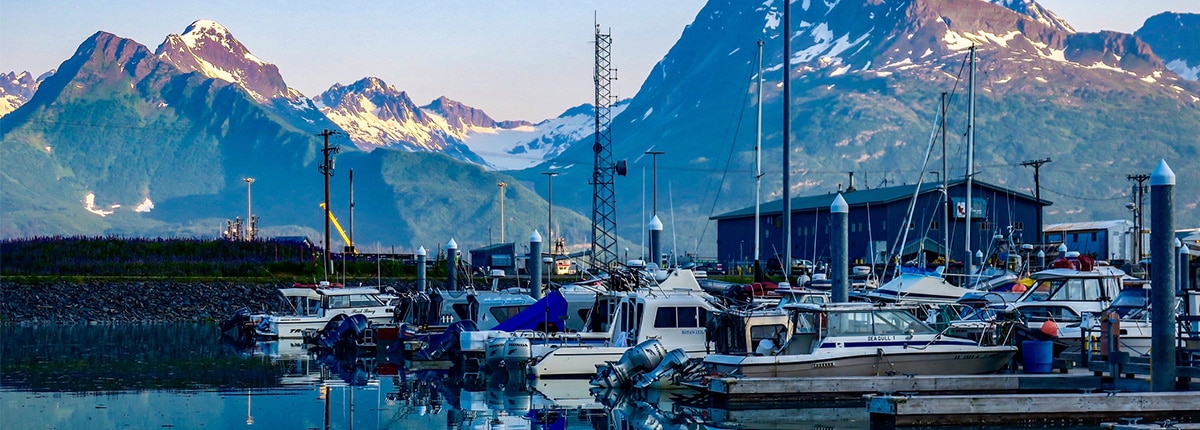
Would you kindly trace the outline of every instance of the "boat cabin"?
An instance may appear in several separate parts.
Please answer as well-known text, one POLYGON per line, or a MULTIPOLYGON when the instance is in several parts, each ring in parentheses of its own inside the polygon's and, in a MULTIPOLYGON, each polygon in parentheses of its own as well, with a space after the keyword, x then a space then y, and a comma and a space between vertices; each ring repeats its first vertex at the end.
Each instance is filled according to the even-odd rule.
POLYGON ((1031 275, 1034 282, 1017 300, 1014 306, 1029 322, 1039 324, 1048 320, 1059 322, 1079 322, 1083 312, 1098 312, 1107 307, 1122 289, 1122 278, 1125 274, 1121 270, 1106 266, 1100 266, 1088 271, 1063 268, 1044 270, 1031 275))
POLYGON ((697 295, 682 293, 660 296, 638 293, 613 293, 598 296, 588 316, 586 331, 596 333, 608 333, 612 346, 632 346, 643 340, 651 338, 668 338, 677 339, 682 337, 703 336, 711 307, 706 300, 697 295))
POLYGON ((783 306, 780 310, 759 311, 744 313, 724 312, 715 317, 716 329, 713 336, 718 354, 735 355, 791 355, 810 354, 822 345, 837 337, 865 337, 869 340, 885 340, 897 337, 910 338, 917 335, 936 335, 937 331, 915 317, 913 313, 914 307, 891 305, 887 306, 865 303, 798 303, 783 306))

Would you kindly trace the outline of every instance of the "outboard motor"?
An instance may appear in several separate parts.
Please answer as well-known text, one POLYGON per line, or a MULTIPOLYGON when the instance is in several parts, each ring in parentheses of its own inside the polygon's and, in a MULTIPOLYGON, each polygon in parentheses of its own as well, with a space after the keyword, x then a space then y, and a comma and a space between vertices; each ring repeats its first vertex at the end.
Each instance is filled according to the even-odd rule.
POLYGON ((518 386, 522 384, 527 380, 529 364, 532 358, 531 344, 529 339, 520 337, 508 338, 504 345, 503 358, 503 365, 508 372, 509 386, 518 386))
POLYGON ((638 372, 643 372, 656 368, 667 354, 665 347, 656 339, 649 339, 627 350, 617 362, 608 362, 603 365, 598 365, 597 375, 591 380, 591 384, 602 387, 623 387, 632 383, 632 377, 638 372))
POLYGON ((633 380, 633 387, 640 389, 647 388, 656 381, 678 371, 689 359, 687 353, 680 347, 669 352, 663 360, 651 371, 636 376, 633 380))
POLYGON ((370 324, 366 316, 361 314, 356 314, 344 319, 332 330, 323 330, 318 338, 318 345, 330 349, 352 347, 365 331, 370 324))
POLYGON ((418 359, 425 360, 434 360, 442 358, 446 354, 459 346, 459 334, 466 331, 477 331, 475 323, 468 320, 466 321, 460 321, 452 324, 440 335, 429 338, 423 348, 417 351, 416 355, 418 359))
POLYGON ((437 325, 442 324, 441 320, 441 308, 443 300, 442 296, 436 291, 429 295, 428 305, 426 308, 426 318, 424 322, 427 325, 437 325))
POLYGON ((250 310, 246 307, 241 307, 235 311, 235 313, 229 318, 221 323, 220 327, 222 332, 227 332, 236 327, 241 327, 246 323, 250 321, 250 310))

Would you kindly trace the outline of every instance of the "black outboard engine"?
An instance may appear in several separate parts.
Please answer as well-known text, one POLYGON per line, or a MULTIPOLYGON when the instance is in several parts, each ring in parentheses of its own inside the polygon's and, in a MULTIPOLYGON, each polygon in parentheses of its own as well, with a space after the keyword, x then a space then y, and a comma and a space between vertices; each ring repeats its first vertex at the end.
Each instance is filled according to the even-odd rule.
POLYGON ((435 291, 429 297, 425 322, 426 325, 438 325, 443 323, 440 321, 441 315, 441 310, 443 299, 441 295, 435 291))
POLYGON ((438 360, 443 358, 452 353, 459 348, 459 334, 465 331, 476 331, 477 327, 473 321, 466 320, 452 323, 442 334, 428 338, 423 347, 415 353, 417 358, 423 360, 438 360))
POLYGON ((237 329, 235 335, 238 340, 243 341, 251 341, 255 339, 256 334, 255 329, 255 325, 251 319, 251 315, 250 310, 246 307, 241 307, 235 311, 234 315, 220 324, 221 332, 224 333, 237 329))
POLYGON ((332 350, 347 350, 355 347, 357 342, 368 327, 370 322, 365 315, 359 314, 355 314, 343 319, 332 329, 327 325, 326 329, 322 330, 318 336, 317 343, 320 346, 332 350))

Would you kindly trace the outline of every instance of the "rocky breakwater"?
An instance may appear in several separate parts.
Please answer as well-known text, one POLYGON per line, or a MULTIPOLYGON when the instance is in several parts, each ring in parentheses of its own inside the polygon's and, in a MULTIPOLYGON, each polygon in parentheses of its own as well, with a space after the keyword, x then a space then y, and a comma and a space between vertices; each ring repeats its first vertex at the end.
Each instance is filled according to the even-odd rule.
POLYGON ((214 281, 208 282, 142 281, 94 281, 77 282, 61 281, 50 281, 27 284, 8 281, 0 281, 0 323, 49 323, 76 324, 99 323, 147 323, 220 321, 230 316, 238 308, 244 306, 254 311, 277 311, 281 304, 277 293, 282 284, 214 281))

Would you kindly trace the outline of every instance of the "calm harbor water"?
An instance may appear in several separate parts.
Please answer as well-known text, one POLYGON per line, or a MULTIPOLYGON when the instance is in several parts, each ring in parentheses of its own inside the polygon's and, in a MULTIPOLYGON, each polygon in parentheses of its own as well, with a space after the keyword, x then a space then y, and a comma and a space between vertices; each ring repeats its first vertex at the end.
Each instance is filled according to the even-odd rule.
POLYGON ((723 409, 708 408, 693 392, 593 393, 585 380, 537 381, 534 388, 507 387, 494 380, 471 388, 439 371, 413 371, 370 357, 338 360, 331 357, 311 357, 297 346, 273 342, 242 346, 222 341, 216 325, 173 324, 153 325, 0 326, 0 428, 9 429, 180 429, 203 428, 375 429, 379 428, 484 429, 590 428, 594 429, 701 428, 869 429, 864 407, 818 407, 723 409))

